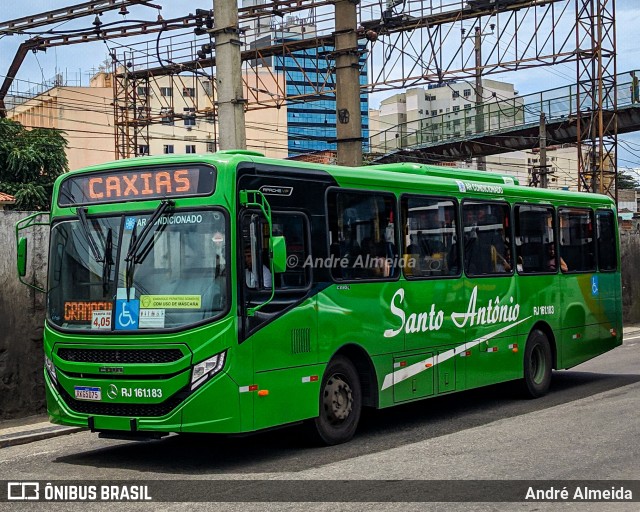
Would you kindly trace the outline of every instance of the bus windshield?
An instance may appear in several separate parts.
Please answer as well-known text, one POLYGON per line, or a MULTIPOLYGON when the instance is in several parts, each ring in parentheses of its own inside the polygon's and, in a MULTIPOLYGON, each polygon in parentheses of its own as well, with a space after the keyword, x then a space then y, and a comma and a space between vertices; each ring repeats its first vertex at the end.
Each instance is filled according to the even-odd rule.
POLYGON ((135 261, 126 263, 127 252, 152 217, 152 213, 98 217, 89 215, 83 223, 81 219, 65 220, 54 225, 51 232, 49 276, 48 317, 53 324, 64 329, 94 330, 98 332, 161 329, 174 329, 212 319, 222 314, 227 308, 227 277, 226 266, 228 245, 225 216, 221 210, 191 211, 178 210, 163 214, 157 219, 135 254, 135 261))

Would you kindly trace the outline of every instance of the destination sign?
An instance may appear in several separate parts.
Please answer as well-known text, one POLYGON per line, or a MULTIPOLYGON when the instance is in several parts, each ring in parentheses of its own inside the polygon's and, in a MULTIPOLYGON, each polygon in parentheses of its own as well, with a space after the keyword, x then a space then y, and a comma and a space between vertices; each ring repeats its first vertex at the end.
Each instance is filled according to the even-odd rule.
POLYGON ((204 196, 212 194, 215 188, 215 169, 201 165, 176 168, 142 168, 100 172, 81 175, 71 176, 62 182, 58 199, 59 206, 68 206, 174 197, 204 196))

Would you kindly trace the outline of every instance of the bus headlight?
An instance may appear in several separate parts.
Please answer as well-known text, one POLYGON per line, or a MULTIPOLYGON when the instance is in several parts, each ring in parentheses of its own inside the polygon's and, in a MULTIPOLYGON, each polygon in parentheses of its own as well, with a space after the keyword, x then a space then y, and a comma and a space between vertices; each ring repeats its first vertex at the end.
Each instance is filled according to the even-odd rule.
POLYGON ((45 354, 44 359, 44 363, 48 373, 51 379, 57 384, 57 377, 55 367, 52 361, 45 354))
POLYGON ((191 390, 193 390, 218 373, 223 369, 226 355, 226 351, 224 351, 195 365, 192 371, 191 390))

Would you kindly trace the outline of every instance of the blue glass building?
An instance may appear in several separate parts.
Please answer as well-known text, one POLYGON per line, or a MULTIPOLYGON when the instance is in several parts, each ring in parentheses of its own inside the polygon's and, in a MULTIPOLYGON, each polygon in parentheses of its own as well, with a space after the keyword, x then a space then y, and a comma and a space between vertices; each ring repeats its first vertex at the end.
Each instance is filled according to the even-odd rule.
MULTIPOLYGON (((288 100, 287 107, 288 155, 292 157, 305 153, 327 150, 336 150, 336 103, 335 94, 314 94, 330 89, 335 89, 335 61, 331 55, 333 48, 325 46, 297 51, 285 56, 275 56, 270 59, 270 64, 275 72, 284 76, 288 100), (299 95, 306 95, 298 103, 293 98, 299 95)), ((362 124, 363 152, 368 152, 369 140, 368 94, 365 90, 360 97, 362 124)), ((303 37, 289 32, 284 38, 271 36, 255 41, 256 46, 265 46, 269 44, 279 44, 303 37)), ((361 43, 359 47, 361 51, 360 61, 360 85, 367 85, 367 64, 365 43, 361 43)))

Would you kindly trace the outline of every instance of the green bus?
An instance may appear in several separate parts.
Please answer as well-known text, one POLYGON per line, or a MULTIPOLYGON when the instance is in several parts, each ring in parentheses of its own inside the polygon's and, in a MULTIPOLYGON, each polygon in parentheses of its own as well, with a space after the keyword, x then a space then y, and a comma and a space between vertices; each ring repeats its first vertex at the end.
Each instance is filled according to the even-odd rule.
MULTIPOLYGON (((347 441, 354 435, 363 407, 381 408, 506 381, 519 381, 526 396, 539 397, 548 391, 553 370, 572 367, 622 344, 621 283, 616 205, 606 196, 525 187, 509 176, 407 163, 352 168, 270 159, 254 152, 237 150, 212 154, 136 158, 70 172, 57 179, 52 199, 44 345, 48 415, 54 423, 87 427, 105 437, 159 437, 169 433, 246 433, 305 421, 316 438, 329 445, 347 441)), ((27 239, 18 236, 18 273, 25 282, 27 239)), ((42 221, 33 215, 16 225, 17 233, 42 221)))

